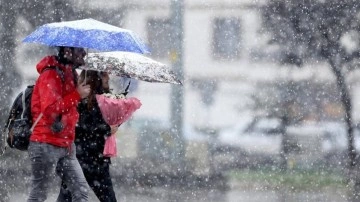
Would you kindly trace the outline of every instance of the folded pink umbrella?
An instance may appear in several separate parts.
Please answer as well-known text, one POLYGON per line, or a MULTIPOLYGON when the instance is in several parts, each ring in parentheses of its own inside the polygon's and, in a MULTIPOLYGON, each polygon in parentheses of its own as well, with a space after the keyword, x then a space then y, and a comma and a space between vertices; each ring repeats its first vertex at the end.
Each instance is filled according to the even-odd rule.
MULTIPOLYGON (((116 95, 108 94, 103 94, 99 95, 96 95, 96 98, 103 117, 107 124, 112 125, 120 125, 129 119, 134 112, 141 107, 141 103, 138 99, 134 97, 126 98, 116 95)), ((115 135, 111 134, 105 141, 104 152, 103 151, 104 156, 109 157, 113 157, 117 155, 116 140, 115 135)))

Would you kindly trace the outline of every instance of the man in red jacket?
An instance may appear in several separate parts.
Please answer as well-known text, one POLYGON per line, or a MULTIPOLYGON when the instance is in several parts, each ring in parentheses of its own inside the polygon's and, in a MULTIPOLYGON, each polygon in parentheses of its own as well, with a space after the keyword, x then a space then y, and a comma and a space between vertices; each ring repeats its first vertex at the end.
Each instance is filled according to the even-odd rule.
POLYGON ((34 123, 36 124, 30 138, 30 144, 28 150, 31 161, 31 170, 32 176, 31 185, 31 189, 28 201, 45 201, 51 180, 55 171, 67 185, 72 193, 73 201, 87 201, 89 188, 76 157, 74 144, 75 134, 75 126, 78 120, 77 103, 83 98, 87 97, 90 91, 90 86, 83 83, 77 85, 77 75, 75 68, 84 64, 84 58, 86 54, 84 48, 63 47, 59 47, 59 54, 56 56, 48 56, 44 58, 37 64, 36 68, 40 75, 36 82, 31 101, 31 111, 34 123))

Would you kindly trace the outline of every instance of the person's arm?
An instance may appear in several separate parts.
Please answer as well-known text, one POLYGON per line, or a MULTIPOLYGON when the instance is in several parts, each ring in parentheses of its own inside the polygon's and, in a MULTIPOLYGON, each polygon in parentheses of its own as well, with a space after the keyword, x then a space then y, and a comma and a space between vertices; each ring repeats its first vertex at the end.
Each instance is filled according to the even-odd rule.
POLYGON ((81 102, 78 106, 78 111, 80 115, 79 121, 76 128, 76 133, 91 134, 100 134, 105 136, 106 137, 111 135, 111 129, 110 125, 108 125, 102 117, 102 115, 100 109, 96 106, 91 110, 89 111, 86 103, 81 102))
POLYGON ((105 121, 102 116, 100 109, 96 103, 93 113, 94 117, 94 122, 97 124, 94 124, 94 128, 93 129, 94 133, 101 134, 102 134, 106 137, 110 136, 111 134, 111 126, 105 122, 105 121))
POLYGON ((46 71, 41 74, 39 80, 39 93, 41 96, 41 110, 44 116, 51 117, 54 119, 61 114, 69 111, 72 107, 76 107, 80 99, 80 95, 74 87, 74 91, 67 95, 62 98, 62 88, 63 82, 56 71, 51 71, 46 71))

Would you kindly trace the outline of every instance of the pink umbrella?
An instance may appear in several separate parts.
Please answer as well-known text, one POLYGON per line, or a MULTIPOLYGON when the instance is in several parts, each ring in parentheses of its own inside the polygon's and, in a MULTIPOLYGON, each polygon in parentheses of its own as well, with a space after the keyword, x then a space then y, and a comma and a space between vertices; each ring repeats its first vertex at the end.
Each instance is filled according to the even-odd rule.
MULTIPOLYGON (((135 111, 141 107, 141 103, 138 99, 133 97, 127 98, 114 95, 110 94, 102 94, 100 95, 96 95, 96 98, 103 117, 107 124, 112 125, 120 125, 124 122, 128 120, 135 111)), ((115 135, 111 134, 106 140, 105 143, 104 152, 104 156, 113 157, 117 155, 116 140, 115 135)))

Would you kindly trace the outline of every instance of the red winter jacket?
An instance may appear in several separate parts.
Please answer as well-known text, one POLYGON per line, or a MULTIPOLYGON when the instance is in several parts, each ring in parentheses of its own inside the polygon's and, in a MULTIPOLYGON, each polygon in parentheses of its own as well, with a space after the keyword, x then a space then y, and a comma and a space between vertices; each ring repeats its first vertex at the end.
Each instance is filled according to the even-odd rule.
POLYGON ((42 117, 36 125, 30 138, 30 141, 46 143, 61 147, 70 147, 71 143, 73 143, 75 136, 75 126, 78 120, 79 115, 77 111, 77 105, 80 100, 80 96, 76 89, 74 82, 74 74, 73 76, 71 65, 65 65, 58 63, 58 62, 55 56, 47 56, 38 63, 36 67, 40 75, 36 82, 31 99, 31 109, 33 124, 42 111, 42 117), (52 132, 51 127, 55 120, 61 113, 61 121, 65 128, 61 132, 57 133, 52 132), (64 72, 64 81, 62 81, 61 77, 56 69, 50 69, 43 71, 46 67, 55 66, 64 72))

